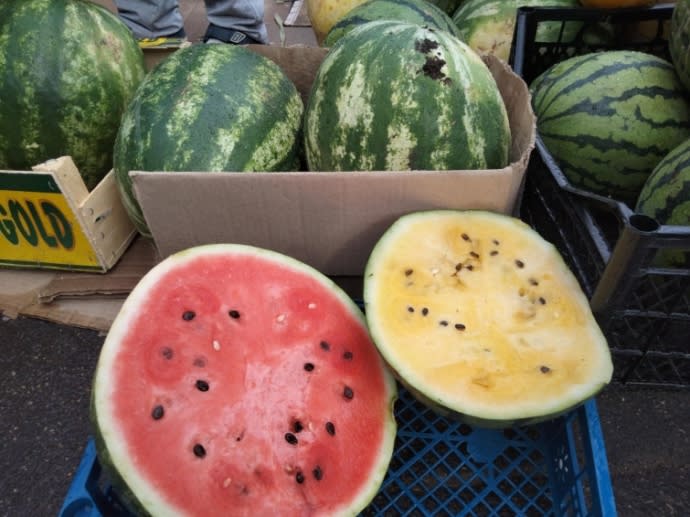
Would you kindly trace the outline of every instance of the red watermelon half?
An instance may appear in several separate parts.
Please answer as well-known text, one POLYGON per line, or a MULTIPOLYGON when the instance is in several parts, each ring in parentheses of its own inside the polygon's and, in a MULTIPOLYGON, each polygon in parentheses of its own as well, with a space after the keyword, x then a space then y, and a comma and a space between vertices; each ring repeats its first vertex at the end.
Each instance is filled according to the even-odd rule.
POLYGON ((125 301, 104 342, 95 374, 92 398, 92 417, 99 458, 120 494, 134 512, 158 515, 329 515, 357 513, 371 501, 381 485, 392 455, 396 430, 393 409, 397 388, 370 338, 360 309, 331 280, 303 263, 275 252, 242 245, 210 245, 193 248, 167 258, 148 272, 125 301))

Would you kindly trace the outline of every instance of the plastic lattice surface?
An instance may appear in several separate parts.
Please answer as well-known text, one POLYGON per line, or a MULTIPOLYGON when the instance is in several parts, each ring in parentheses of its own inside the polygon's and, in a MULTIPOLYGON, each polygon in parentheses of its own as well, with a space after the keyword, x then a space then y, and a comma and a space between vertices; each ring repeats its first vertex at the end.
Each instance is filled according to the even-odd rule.
MULTIPOLYGON (((595 402, 591 400, 565 416, 537 425, 496 430, 475 428, 440 415, 418 402, 405 389, 400 389, 400 397, 396 404, 396 418, 399 426, 393 458, 379 493, 361 515, 368 516, 447 516, 470 515, 483 516, 520 515, 615 516, 616 512, 604 443, 595 402)), ((60 517, 127 516, 117 502, 117 497, 102 476, 92 441, 90 441, 63 505, 60 517)))

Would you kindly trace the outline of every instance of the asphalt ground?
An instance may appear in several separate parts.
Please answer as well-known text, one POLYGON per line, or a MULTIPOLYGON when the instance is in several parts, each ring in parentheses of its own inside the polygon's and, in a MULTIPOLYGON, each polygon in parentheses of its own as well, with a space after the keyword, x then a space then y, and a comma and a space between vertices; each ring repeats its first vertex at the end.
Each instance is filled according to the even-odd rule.
MULTIPOLYGON (((64 326, 30 318, 0 318, 0 431, 0 516, 49 516, 58 514, 79 463, 91 431, 88 413, 91 382, 104 335, 95 331, 64 326)), ((617 509, 620 516, 690 516, 690 391, 629 388, 613 383, 598 396, 597 401, 617 509)))

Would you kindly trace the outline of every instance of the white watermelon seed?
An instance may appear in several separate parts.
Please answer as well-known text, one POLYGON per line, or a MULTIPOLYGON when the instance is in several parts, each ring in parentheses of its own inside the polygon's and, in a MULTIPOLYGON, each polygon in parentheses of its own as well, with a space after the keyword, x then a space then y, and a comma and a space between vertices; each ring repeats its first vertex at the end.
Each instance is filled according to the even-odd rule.
POLYGON ((231 478, 226 478, 223 483, 223 487, 226 488, 230 485, 232 481, 231 478))
POLYGON ((317 303, 312 302, 308 304, 308 308, 311 309, 315 309, 317 305, 315 304, 317 303))
POLYGON ((279 323, 285 322, 286 316, 285 314, 281 314, 277 316, 276 321, 279 323))
POLYGON ((213 346, 214 350, 219 351, 221 347, 219 341, 215 340, 213 342, 213 346))

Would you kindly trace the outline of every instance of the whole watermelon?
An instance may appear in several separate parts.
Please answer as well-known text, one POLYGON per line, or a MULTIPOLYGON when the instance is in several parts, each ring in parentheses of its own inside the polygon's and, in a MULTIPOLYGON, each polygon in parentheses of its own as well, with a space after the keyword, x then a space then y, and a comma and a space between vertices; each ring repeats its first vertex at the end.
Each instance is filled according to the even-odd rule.
POLYGON ((508 163, 511 138, 506 109, 496 83, 487 66, 476 53, 458 39, 444 31, 435 31, 413 24, 381 20, 364 24, 348 33, 333 46, 318 70, 305 110, 305 145, 308 168, 313 171, 352 170, 434 170, 502 168, 508 163))
POLYGON ((294 85, 275 62, 244 47, 231 45, 193 45, 179 50, 165 59, 148 74, 124 115, 114 148, 114 169, 125 207, 138 230, 144 235, 150 235, 138 203, 134 196, 129 171, 284 171, 297 169, 303 103, 294 85))
POLYGON ((424 0, 367 0, 344 15, 330 30, 324 42, 324 46, 330 47, 339 39, 355 27, 374 20, 393 20, 413 23, 435 29, 444 30, 455 36, 459 36, 458 30, 450 17, 434 5, 424 0))
MULTIPOLYGON (((660 224, 669 225, 690 226, 690 139, 687 139, 671 151, 655 168, 643 187, 635 207, 636 212, 652 217, 660 224)), ((679 250, 663 250, 660 256, 660 262, 664 265, 687 267, 690 263, 690 255, 679 250)))
POLYGON ((618 50, 581 55, 563 61, 551 67, 533 81, 531 85, 533 107, 537 118, 538 133, 570 182, 577 187, 634 204, 644 183, 660 160, 671 150, 690 136, 690 102, 670 63, 658 57, 641 52, 618 50))
POLYGON ((145 74, 143 54, 128 28, 108 10, 92 2, 77 0, 3 0, 0 4, 0 135, 0 168, 27 170, 41 162, 64 155, 70 155, 79 169, 89 190, 112 168, 112 150, 122 114, 145 74))
POLYGON ((690 91, 690 0, 677 0, 672 14, 669 35, 669 50, 673 64, 679 77, 687 90, 690 91))

